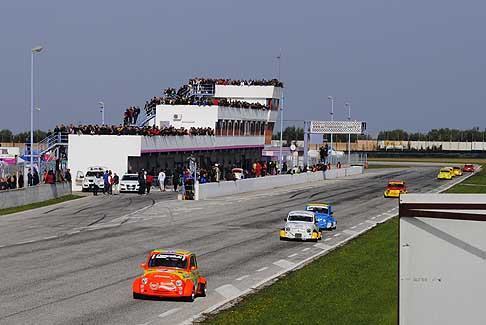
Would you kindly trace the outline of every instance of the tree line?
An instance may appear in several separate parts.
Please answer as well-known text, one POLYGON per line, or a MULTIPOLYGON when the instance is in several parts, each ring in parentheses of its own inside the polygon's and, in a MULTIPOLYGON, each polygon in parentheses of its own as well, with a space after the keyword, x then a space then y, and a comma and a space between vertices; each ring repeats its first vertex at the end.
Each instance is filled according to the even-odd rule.
MULTIPOLYGON (((26 132, 14 133, 10 130, 8 129, 0 129, 0 142, 26 143, 30 142, 30 132, 26 132)), ((38 142, 45 138, 48 134, 44 131, 40 130, 35 130, 34 133, 34 142, 38 142)))
POLYGON ((468 130, 452 129, 447 128, 433 129, 427 132, 408 132, 402 129, 389 130, 385 131, 381 131, 378 133, 377 140, 409 141, 444 141, 463 142, 484 141, 486 133, 486 129, 480 131, 479 126, 468 130))

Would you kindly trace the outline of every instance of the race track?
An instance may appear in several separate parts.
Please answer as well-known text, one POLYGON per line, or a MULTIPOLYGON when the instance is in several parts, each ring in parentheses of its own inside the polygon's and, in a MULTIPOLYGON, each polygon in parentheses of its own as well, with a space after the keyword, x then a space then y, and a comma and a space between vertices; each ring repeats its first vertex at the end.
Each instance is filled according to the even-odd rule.
POLYGON ((408 184, 410 192, 426 192, 448 184, 435 180, 437 167, 416 167, 408 169, 372 170, 363 175, 321 182, 297 187, 202 201, 177 201, 173 193, 153 193, 148 196, 122 195, 115 197, 89 197, 58 205, 12 215, 0 217, 0 324, 150 324, 181 323, 212 306, 237 295, 265 279, 294 265, 300 261, 396 213, 397 199, 383 199, 383 190, 388 179, 404 179, 408 184), (133 300, 130 283, 142 272, 138 266, 150 250, 157 247, 190 249, 196 253, 202 274, 208 278, 208 298, 198 298, 194 303, 174 301, 133 300), (324 239, 318 243, 280 242, 277 234, 288 211, 302 208, 308 201, 324 201, 334 204, 338 223, 337 231, 324 232, 324 239))

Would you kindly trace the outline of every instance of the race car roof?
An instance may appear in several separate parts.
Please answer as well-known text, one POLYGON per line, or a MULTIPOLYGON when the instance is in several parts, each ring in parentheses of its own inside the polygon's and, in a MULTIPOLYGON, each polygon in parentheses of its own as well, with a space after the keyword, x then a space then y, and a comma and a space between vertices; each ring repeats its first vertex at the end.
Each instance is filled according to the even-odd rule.
POLYGON ((156 249, 152 251, 151 254, 160 253, 165 254, 169 254, 186 255, 191 255, 192 253, 192 252, 185 250, 164 249, 163 249, 156 249))
POLYGON ((288 213, 288 216, 298 215, 303 216, 308 216, 313 217, 315 216, 314 212, 302 210, 303 211, 298 210, 300 211, 292 211, 288 213))
POLYGON ((402 185, 406 183, 404 181, 396 180, 390 180, 388 183, 388 184, 393 185, 402 185))
POLYGON ((306 207, 308 206, 323 207, 327 207, 331 204, 325 203, 308 203, 307 202, 306 207))

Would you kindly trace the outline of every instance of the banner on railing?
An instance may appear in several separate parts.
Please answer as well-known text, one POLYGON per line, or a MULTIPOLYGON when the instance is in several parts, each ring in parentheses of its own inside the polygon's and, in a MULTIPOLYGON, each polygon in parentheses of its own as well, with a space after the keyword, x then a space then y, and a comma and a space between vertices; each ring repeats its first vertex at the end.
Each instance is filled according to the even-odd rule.
POLYGON ((363 134, 366 129, 366 122, 360 121, 310 121, 310 133, 319 134, 331 134, 329 133, 338 134, 363 134))

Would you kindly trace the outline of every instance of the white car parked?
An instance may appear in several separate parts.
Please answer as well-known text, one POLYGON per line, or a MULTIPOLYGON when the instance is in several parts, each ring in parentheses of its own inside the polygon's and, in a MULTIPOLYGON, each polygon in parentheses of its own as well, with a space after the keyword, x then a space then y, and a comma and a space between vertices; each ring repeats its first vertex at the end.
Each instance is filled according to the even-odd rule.
POLYGON ((106 170, 106 168, 102 167, 89 167, 88 170, 84 176, 81 172, 77 177, 82 183, 82 190, 83 192, 92 190, 95 183, 98 185, 100 191, 102 191, 104 187, 103 176, 103 175, 106 170))
POLYGON ((120 182, 120 192, 138 192, 139 190, 138 174, 124 174, 121 179, 120 182))
POLYGON ((281 229, 279 233, 280 237, 280 240, 286 240, 290 239, 301 240, 307 240, 316 241, 322 239, 322 234, 319 230, 315 217, 314 212, 308 211, 291 211, 285 220, 286 222, 284 228, 281 229))

